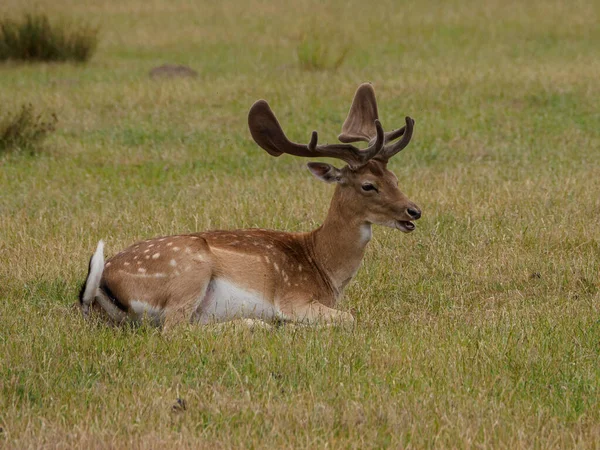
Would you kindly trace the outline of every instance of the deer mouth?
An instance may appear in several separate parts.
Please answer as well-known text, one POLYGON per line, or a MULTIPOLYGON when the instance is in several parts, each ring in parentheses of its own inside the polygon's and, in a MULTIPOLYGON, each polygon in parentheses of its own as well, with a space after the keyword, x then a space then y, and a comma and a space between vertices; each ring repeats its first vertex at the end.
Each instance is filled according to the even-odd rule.
POLYGON ((416 227, 414 223, 410 221, 402 221, 398 220, 397 222, 396 220, 396 228, 405 233, 409 233, 413 231, 416 227))

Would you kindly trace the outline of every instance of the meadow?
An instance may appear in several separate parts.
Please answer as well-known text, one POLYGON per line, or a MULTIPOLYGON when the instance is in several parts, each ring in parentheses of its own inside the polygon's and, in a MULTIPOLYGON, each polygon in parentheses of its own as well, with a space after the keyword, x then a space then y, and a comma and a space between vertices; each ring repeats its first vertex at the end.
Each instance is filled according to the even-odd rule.
MULTIPOLYGON (((7 62, 0 64, 0 110, 17 112, 24 103, 56 114, 58 122, 37 153, 13 152, 0 155, 0 448, 600 448, 600 3, 592 0, 463 0, 407 2, 326 1, 111 1, 39 0, 34 7, 51 17, 98 26, 98 50, 87 64, 7 62), (412 235, 376 226, 363 264, 338 308, 356 316, 355 329, 278 327, 272 330, 232 328, 218 332, 194 325, 166 335, 151 326, 113 328, 83 319, 73 305, 97 241, 104 238, 108 257, 141 238, 213 229, 260 227, 304 232, 318 226, 325 216, 333 188, 312 178, 301 158, 270 156, 253 142, 247 128, 247 110, 256 99, 267 98, 291 139, 305 143, 316 128, 322 142, 335 142, 356 87, 365 80, 374 83, 384 128, 400 127, 406 114, 417 120, 412 144, 390 162, 403 191, 424 210, 412 235), (148 71, 163 63, 186 64, 199 73, 196 78, 150 79, 148 71)), ((0 15, 18 17, 29 10, 24 1, 4 0, 0 15)))

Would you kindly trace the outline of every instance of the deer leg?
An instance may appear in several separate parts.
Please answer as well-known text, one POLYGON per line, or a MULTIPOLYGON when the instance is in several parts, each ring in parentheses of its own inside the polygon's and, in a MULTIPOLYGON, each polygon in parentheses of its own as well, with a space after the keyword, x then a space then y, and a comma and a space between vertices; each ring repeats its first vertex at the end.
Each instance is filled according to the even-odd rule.
POLYGON ((308 303, 282 308, 282 311, 286 319, 302 324, 311 325, 332 325, 353 326, 354 322, 354 317, 349 313, 330 308, 317 301, 313 301, 308 303))
POLYGON ((128 317, 127 313, 118 308, 104 292, 100 289, 99 289, 95 298, 95 302, 92 303, 92 309, 101 314, 103 318, 107 318, 112 324, 117 325, 124 324, 128 317))
POLYGON ((192 322, 206 295, 208 290, 212 275, 212 271, 211 267, 207 265, 203 265, 192 271, 190 271, 190 275, 177 278, 176 284, 169 290, 172 292, 171 299, 168 303, 169 306, 164 310, 164 322, 163 331, 166 332, 178 325, 192 322))
POLYGON ((274 327, 270 324, 260 319, 241 318, 230 321, 210 324, 204 325, 208 330, 216 332, 221 332, 238 329, 240 328, 245 329, 252 331, 259 329, 271 330, 274 327))

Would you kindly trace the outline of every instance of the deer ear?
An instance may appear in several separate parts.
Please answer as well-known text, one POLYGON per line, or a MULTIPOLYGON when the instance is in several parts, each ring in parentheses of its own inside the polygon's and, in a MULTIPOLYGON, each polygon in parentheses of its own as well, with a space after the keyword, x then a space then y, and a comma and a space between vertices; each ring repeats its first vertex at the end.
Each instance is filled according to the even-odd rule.
POLYGON ((337 183, 341 182, 342 178, 342 171, 331 165, 326 163, 316 162, 309 162, 307 165, 312 174, 318 179, 327 183, 337 183))

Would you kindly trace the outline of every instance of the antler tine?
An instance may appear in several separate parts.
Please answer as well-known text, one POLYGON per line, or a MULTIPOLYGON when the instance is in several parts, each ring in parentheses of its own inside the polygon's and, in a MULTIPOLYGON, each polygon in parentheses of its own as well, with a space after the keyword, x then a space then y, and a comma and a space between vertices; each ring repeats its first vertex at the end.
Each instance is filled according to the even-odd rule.
POLYGON ((311 135, 311 139, 308 145, 308 149, 312 152, 315 152, 316 150, 318 139, 318 134, 316 130, 314 131, 313 131, 311 135))
POLYGON ((316 131, 313 131, 309 145, 307 147, 309 151, 313 152, 312 156, 317 156, 332 157, 344 160, 350 167, 355 168, 363 165, 378 154, 384 148, 385 138, 385 134, 380 122, 377 118, 374 122, 377 134, 374 142, 366 149, 362 150, 350 144, 317 145, 318 136, 316 131))
POLYGON ((386 144, 395 140, 403 135, 406 129, 406 126, 401 127, 401 128, 388 132, 385 133, 385 144, 386 144))
MULTIPOLYGON (((404 134, 406 127, 404 126, 400 128, 389 132, 385 132, 384 135, 384 145, 389 143, 400 137, 404 134)), ((377 134, 376 136, 370 139, 369 142, 371 144, 376 141, 377 137, 377 134)))
POLYGON ((387 161, 392 157, 408 146, 413 134, 415 121, 411 118, 407 116, 405 119, 407 125, 397 130, 395 130, 386 134, 386 143, 401 136, 402 136, 402 139, 394 143, 385 145, 382 151, 377 155, 377 159, 388 162, 387 161))
POLYGON ((379 121, 375 119, 375 125, 377 132, 377 137, 374 143, 364 150, 358 148, 350 144, 317 145, 318 141, 318 133, 314 130, 308 145, 299 144, 289 141, 271 109, 266 101, 260 99, 251 107, 248 119, 250 131, 256 143, 273 156, 278 156, 284 153, 302 157, 328 157, 335 158, 345 161, 350 167, 355 168, 365 164, 370 159, 374 157, 384 149, 385 135, 379 121))
POLYGON ((374 123, 376 128, 376 138, 374 143, 367 148, 359 151, 365 158, 365 162, 374 157, 384 148, 385 140, 385 134, 382 126, 379 119, 375 119, 374 123))

